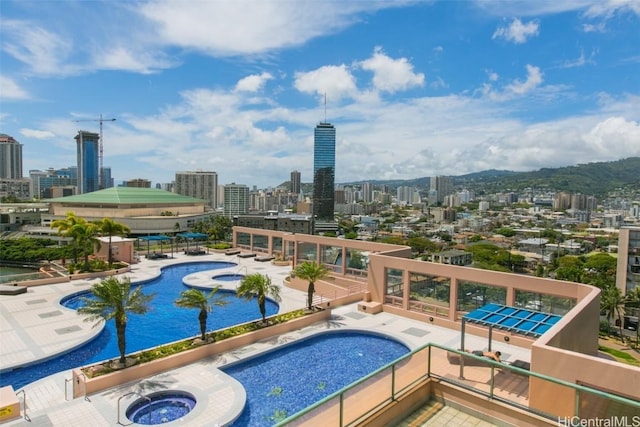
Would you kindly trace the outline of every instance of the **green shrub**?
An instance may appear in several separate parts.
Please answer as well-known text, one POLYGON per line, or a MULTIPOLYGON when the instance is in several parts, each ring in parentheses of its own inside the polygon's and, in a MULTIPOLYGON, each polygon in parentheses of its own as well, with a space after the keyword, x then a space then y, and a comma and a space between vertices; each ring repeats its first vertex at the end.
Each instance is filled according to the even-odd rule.
MULTIPOLYGON (((268 318, 266 324, 259 320, 244 324, 234 326, 217 331, 211 332, 206 335, 207 339, 213 338, 214 341, 219 341, 251 332, 270 326, 282 323, 304 316, 309 313, 301 309, 281 314, 268 318)), ((195 343, 194 338, 189 338, 184 340, 164 345, 134 353, 127 357, 133 357, 137 359, 137 364, 149 362, 179 353, 193 348, 195 343)), ((113 371, 115 369, 106 368, 95 372, 90 366, 82 370, 88 378, 104 375, 113 371)), ((206 345, 203 341, 202 345, 206 345)))

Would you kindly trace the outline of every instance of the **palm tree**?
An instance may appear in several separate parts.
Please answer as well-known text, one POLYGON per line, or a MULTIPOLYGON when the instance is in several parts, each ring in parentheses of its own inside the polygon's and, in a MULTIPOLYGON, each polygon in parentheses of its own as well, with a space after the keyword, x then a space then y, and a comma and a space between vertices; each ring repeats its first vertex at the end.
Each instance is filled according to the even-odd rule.
POLYGON ((84 223, 77 223, 68 230, 67 235, 71 236, 76 241, 79 248, 81 248, 84 255, 85 263, 85 270, 90 271, 89 255, 93 253, 95 249, 99 249, 101 245, 99 238, 98 240, 99 228, 95 223, 82 222, 84 223))
POLYGON ((97 226, 98 225, 100 233, 109 237, 108 248, 108 263, 110 267, 113 263, 112 246, 112 236, 124 236, 130 233, 130 229, 126 225, 117 222, 110 218, 103 218, 102 220, 96 221, 97 226))
POLYGON ((269 296, 277 302, 281 301, 280 290, 278 286, 272 283, 270 277, 257 273, 244 276, 236 291, 238 297, 245 298, 246 300, 250 300, 256 297, 258 301, 259 309, 262 317, 262 321, 265 322, 266 318, 266 298, 269 296))
POLYGON ((174 302, 178 307, 191 308, 199 308, 199 315, 198 317, 200 326, 201 338, 203 341, 207 338, 205 337, 208 312, 212 311, 213 306, 223 306, 227 304, 223 296, 215 296, 219 289, 219 287, 215 287, 207 294, 197 289, 189 289, 182 292, 179 297, 174 302))
POLYGON ((86 223, 85 219, 81 217, 77 217, 74 212, 67 212, 65 219, 60 219, 54 220, 51 224, 51 228, 57 228, 59 235, 68 237, 72 237, 74 264, 77 264, 78 260, 78 243, 76 239, 69 235, 69 231, 73 228, 72 227, 78 224, 86 223))
POLYGON ((132 291, 130 279, 126 277, 121 280, 115 277, 108 277, 90 289, 93 297, 82 297, 83 306, 78 309, 78 314, 86 316, 84 321, 96 321, 96 326, 101 320, 108 321, 114 319, 120 356, 119 362, 125 366, 125 352, 126 344, 125 333, 128 317, 128 313, 143 314, 149 310, 149 303, 156 294, 147 295, 143 294, 141 285, 132 291))
POLYGON ((601 310, 604 311, 607 319, 609 331, 611 328, 611 319, 615 317, 619 318, 620 337, 624 340, 622 333, 622 325, 624 310, 624 298, 619 288, 614 284, 610 284, 602 290, 601 299, 601 310))
POLYGON ((294 274, 302 279, 309 281, 307 293, 307 305, 309 310, 312 310, 313 296, 315 292, 315 282, 328 276, 329 270, 322 264, 309 261, 305 261, 297 266, 294 270, 294 274))

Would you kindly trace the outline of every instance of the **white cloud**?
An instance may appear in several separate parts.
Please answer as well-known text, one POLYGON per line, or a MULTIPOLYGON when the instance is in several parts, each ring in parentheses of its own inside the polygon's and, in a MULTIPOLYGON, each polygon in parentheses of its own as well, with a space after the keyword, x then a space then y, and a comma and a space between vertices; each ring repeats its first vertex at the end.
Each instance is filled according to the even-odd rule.
POLYGON ((18 60, 29 66, 32 71, 38 74, 49 75, 58 75, 73 72, 75 67, 68 65, 67 61, 73 50, 73 42, 69 38, 56 34, 38 26, 33 22, 13 20, 6 20, 3 24, 3 38, 2 49, 18 60))
POLYGON ((598 22, 600 23, 592 24, 584 24, 582 25, 583 31, 587 33, 592 32, 596 32, 601 33, 605 32, 606 28, 606 26, 604 22, 598 22))
POLYGON ((539 31, 539 23, 536 21, 531 21, 524 23, 517 18, 514 18, 510 24, 506 27, 501 27, 497 28, 492 37, 492 39, 501 38, 514 43, 519 44, 525 43, 531 37, 538 35, 539 31))
POLYGON ((0 76, 0 99, 11 100, 9 99, 16 100, 28 99, 29 95, 27 91, 22 88, 13 80, 9 78, 4 76, 0 76))
POLYGON ((541 84, 543 80, 543 75, 539 67, 533 66, 527 63, 526 67, 527 71, 527 77, 525 81, 516 80, 507 86, 506 89, 507 91, 517 95, 523 95, 533 90, 541 84))
POLYGON ((617 13, 623 13, 627 12, 637 14, 635 15, 640 15, 640 2, 637 0, 600 0, 590 5, 584 14, 585 16, 590 18, 601 17, 607 19, 611 18, 617 13))
POLYGON ((295 73, 295 80, 294 85, 297 90, 304 93, 314 93, 322 96, 326 95, 331 100, 339 100, 346 97, 352 97, 356 96, 358 92, 355 79, 346 65, 337 66, 324 66, 312 71, 295 73))
POLYGON ((567 60, 563 62, 560 66, 560 68, 570 68, 579 67, 583 66, 587 64, 595 64, 594 58, 597 53, 597 50, 593 50, 590 56, 588 57, 585 56, 584 51, 581 50, 580 56, 573 60, 567 60))
POLYGON ((429 85, 430 87, 436 89, 447 88, 450 86, 439 76, 433 80, 429 85))
POLYGON ((52 138, 56 136, 53 132, 46 130, 39 130, 24 128, 23 127, 20 131, 21 135, 22 135, 29 138, 40 139, 48 139, 52 138))
POLYGON ((93 67, 97 69, 112 70, 119 70, 135 72, 143 74, 149 74, 155 72, 160 69, 170 68, 176 65, 175 61, 167 59, 163 53, 159 52, 152 52, 147 50, 141 51, 134 51, 124 46, 110 47, 103 51, 96 52, 93 58, 93 67))
POLYGON ((379 2, 316 2, 312 3, 295 1, 262 1, 238 0, 231 2, 184 2, 168 0, 156 0, 140 4, 139 13, 155 24, 158 36, 167 44, 198 50, 216 56, 229 56, 259 54, 282 48, 301 45, 311 39, 322 35, 334 33, 356 22, 359 13, 396 6, 379 2))
POLYGON ((235 90, 242 92, 257 92, 262 90, 267 81, 273 79, 273 76, 267 72, 260 73, 262 74, 247 76, 237 82, 235 90))
POLYGON ((358 64, 365 70, 372 71, 374 75, 372 82, 375 89, 379 91, 392 93, 414 87, 423 87, 425 77, 423 73, 414 73, 412 64, 406 58, 394 59, 386 55, 380 47, 376 47, 371 58, 363 61, 358 64))
MULTIPOLYGON (((497 101, 506 101, 523 96, 533 91, 541 85, 543 81, 543 74, 539 67, 528 64, 526 65, 527 75, 525 80, 515 79, 501 89, 495 87, 490 83, 484 83, 481 88, 476 91, 485 97, 497 101)), ((496 73, 489 72, 488 77, 491 82, 497 81, 498 77, 496 73)), ((561 86, 549 88, 551 92, 565 88, 561 86)))

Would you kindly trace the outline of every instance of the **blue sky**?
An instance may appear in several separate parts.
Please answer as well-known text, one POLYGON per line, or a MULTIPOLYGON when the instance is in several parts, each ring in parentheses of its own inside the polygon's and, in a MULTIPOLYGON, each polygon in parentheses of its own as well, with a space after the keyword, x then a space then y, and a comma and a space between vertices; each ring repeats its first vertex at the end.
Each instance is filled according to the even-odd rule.
POLYGON ((24 171, 75 165, 75 136, 78 129, 98 132, 98 121, 74 122, 101 117, 117 119, 104 124, 104 166, 111 166, 116 182, 140 177, 156 182, 172 182, 177 170, 216 170, 220 185, 233 182, 264 188, 288 180, 292 169, 301 170, 303 182, 312 182, 314 126, 325 118, 324 97, 326 93, 326 119, 337 127, 336 182, 413 178, 437 175, 459 175, 493 168, 523 171, 640 156, 640 1, 610 0, 516 1, 268 1, 8 1, 0 1, 0 130, 23 143, 24 171))

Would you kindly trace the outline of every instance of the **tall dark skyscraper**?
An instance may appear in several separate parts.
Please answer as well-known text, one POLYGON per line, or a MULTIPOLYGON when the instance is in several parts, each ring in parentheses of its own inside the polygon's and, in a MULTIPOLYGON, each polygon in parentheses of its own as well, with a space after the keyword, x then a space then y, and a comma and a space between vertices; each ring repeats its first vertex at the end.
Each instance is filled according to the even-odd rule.
POLYGON ((290 192, 295 194, 299 194, 301 191, 301 174, 299 171, 295 170, 291 172, 291 185, 290 192))
POLYGON ((334 221, 334 202, 335 172, 335 151, 336 131, 334 126, 329 123, 320 122, 316 127, 314 133, 314 172, 313 209, 313 213, 317 220, 324 221, 334 221))
POLYGON ((82 194, 96 191, 100 189, 99 162, 99 134, 85 131, 78 131, 78 135, 75 138, 77 145, 77 180, 78 194, 82 194))
POLYGON ((4 134, 0 134, 0 178, 7 179, 22 179, 23 170, 22 151, 23 145, 21 144, 11 136, 4 134))

